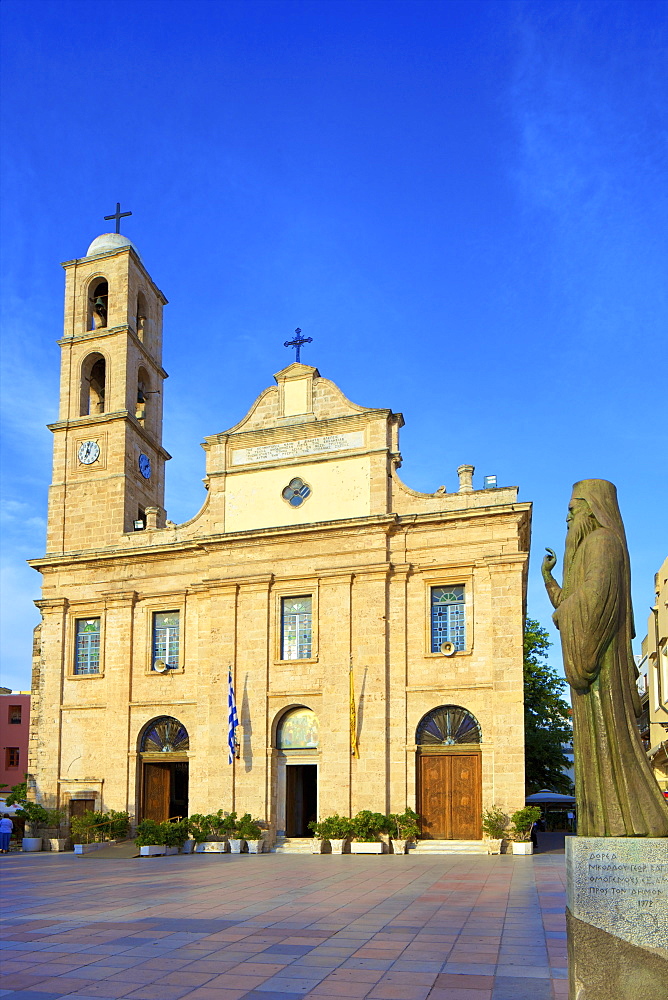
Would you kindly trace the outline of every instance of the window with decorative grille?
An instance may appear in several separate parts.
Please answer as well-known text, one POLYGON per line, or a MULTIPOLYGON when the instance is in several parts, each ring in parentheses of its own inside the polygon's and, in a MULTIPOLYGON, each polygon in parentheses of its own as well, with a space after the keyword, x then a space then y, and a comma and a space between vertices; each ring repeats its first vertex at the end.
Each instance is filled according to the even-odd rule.
POLYGON ((311 596, 292 598, 283 598, 281 610, 281 658, 285 660, 308 659, 312 656, 312 600, 311 596))
POLYGON ((464 586, 452 586, 448 587, 431 587, 431 652, 439 652, 443 642, 452 642, 458 651, 465 649, 465 619, 464 586))
POLYGON ((75 675, 98 674, 100 670, 100 618, 90 618, 86 619, 77 619, 76 625, 75 675))
POLYGON ((9 716, 8 720, 9 724, 21 724, 22 720, 22 705, 9 705, 9 716))
POLYGON ((153 614, 153 646, 152 669, 156 670, 156 662, 163 661, 169 669, 179 669, 180 635, 180 611, 167 611, 153 614))

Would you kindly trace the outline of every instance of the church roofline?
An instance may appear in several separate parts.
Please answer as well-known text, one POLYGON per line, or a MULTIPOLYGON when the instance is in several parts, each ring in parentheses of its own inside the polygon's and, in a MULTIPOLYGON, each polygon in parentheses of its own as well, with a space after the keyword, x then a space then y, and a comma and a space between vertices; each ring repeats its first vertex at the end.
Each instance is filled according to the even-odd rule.
MULTIPOLYGON (((405 514, 389 513, 337 520, 249 529, 244 531, 211 534, 179 540, 159 542, 153 545, 141 545, 119 548, 118 543, 109 548, 53 554, 27 561, 30 566, 37 570, 74 564, 82 565, 91 562, 135 559, 149 555, 160 556, 177 551, 192 552, 206 552, 213 547, 226 546, 234 542, 252 542, 258 538, 284 535, 350 532, 376 527, 386 531, 424 524, 440 520, 451 521, 481 517, 531 514, 532 504, 527 501, 496 505, 458 508, 453 510, 405 514)), ((519 555, 525 556, 529 553, 512 552, 493 556, 499 561, 516 561, 519 555)), ((153 538, 180 529, 179 524, 173 527, 150 532, 153 538)), ((145 533, 129 533, 119 537, 136 540, 145 533)), ((490 557, 481 557, 480 562, 488 562, 490 557)), ((363 572, 364 564, 359 563, 358 569, 363 572)))

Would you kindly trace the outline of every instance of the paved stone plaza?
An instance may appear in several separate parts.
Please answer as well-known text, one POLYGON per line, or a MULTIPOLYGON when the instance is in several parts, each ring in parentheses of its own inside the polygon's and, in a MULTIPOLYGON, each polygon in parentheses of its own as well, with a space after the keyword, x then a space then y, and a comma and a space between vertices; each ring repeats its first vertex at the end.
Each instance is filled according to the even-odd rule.
POLYGON ((96 861, 93 856, 15 854, 1 860, 4 887, 2 997, 18 1000, 126 998, 137 1000, 293 1000, 300 998, 369 998, 373 1000, 550 1000, 567 996, 564 854, 519 857, 220 855, 96 861))

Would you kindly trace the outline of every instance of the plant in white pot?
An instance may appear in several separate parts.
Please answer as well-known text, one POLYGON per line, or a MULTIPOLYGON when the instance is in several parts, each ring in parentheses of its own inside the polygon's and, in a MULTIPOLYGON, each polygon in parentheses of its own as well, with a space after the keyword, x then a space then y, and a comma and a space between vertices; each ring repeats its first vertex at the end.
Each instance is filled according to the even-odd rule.
POLYGON ((352 822, 349 818, 334 814, 324 818, 318 825, 318 831, 321 838, 329 840, 332 854, 343 854, 348 840, 352 833, 352 822))
POLYGON ((379 836, 382 828, 387 826, 388 820, 383 814, 374 813, 369 810, 361 810, 351 821, 354 838, 350 846, 351 854, 382 854, 385 846, 379 836))
POLYGON ((507 831, 510 821, 507 815, 500 809, 493 804, 490 808, 484 810, 482 816, 482 827, 487 843, 489 853, 493 855, 497 855, 501 853, 502 844, 507 835, 507 831))
POLYGON ((241 841, 246 843, 249 854, 258 854, 263 852, 263 843, 262 830, 258 822, 247 813, 243 815, 236 825, 236 832, 241 841))
POLYGON ((230 831, 233 827, 236 819, 236 814, 229 814, 221 809, 217 813, 204 815, 200 814, 194 814, 188 818, 188 827, 191 839, 194 843, 184 849, 186 853, 191 853, 194 847, 196 853, 224 853, 228 850, 230 831))
POLYGON ((540 818, 541 812, 539 807, 535 806, 525 806, 524 808, 516 811, 511 817, 512 823, 511 835, 513 843, 513 854, 524 855, 531 855, 533 852, 533 845, 531 841, 531 832, 534 824, 540 818))
POLYGON ((420 833, 419 818, 418 814, 408 806, 402 814, 391 814, 388 818, 391 823, 391 831, 393 835, 391 841, 394 854, 405 854, 408 842, 414 842, 418 838, 420 833))
POLYGON ((157 856, 166 854, 167 850, 166 840, 167 832, 165 828, 168 824, 149 819, 144 819, 137 825, 135 841, 136 845, 140 850, 140 856, 157 856))
POLYGON ((40 804, 29 800, 27 792, 27 782, 25 781, 12 787, 6 799, 6 803, 9 807, 14 805, 19 807, 16 811, 16 816, 25 821, 25 834, 22 841, 22 850, 28 852, 42 851, 42 840, 41 829, 47 827, 49 823, 49 810, 40 804))
POLYGON ((325 845, 329 840, 323 835, 323 823, 315 821, 310 821, 308 824, 308 828, 313 832, 313 836, 311 839, 311 854, 319 854, 324 853, 325 845))

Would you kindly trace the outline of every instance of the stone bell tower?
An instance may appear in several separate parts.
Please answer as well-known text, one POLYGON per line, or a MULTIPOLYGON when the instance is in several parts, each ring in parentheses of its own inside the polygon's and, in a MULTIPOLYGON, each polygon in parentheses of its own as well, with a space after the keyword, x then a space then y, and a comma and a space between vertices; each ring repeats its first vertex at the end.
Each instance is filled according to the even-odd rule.
POLYGON ((162 310, 167 300, 153 282, 132 242, 117 232, 95 238, 84 257, 63 263, 66 274, 64 333, 58 345, 62 348, 59 420, 49 426, 54 435, 53 477, 49 498, 47 553, 63 553, 118 545, 124 533, 139 529, 148 517, 160 526, 164 520, 164 463, 170 457, 162 447, 162 383, 167 376, 162 367, 162 310))

